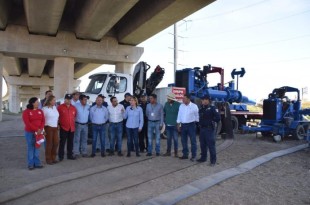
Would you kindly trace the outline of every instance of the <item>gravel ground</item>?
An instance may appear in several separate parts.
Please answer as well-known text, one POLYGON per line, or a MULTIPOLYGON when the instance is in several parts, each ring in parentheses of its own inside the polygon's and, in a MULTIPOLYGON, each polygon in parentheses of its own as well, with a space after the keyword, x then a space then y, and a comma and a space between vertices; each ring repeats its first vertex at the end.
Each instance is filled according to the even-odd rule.
MULTIPOLYGON (((199 164, 188 161, 184 161, 171 157, 155 157, 151 159, 147 159, 144 154, 139 158, 133 157, 129 158, 116 156, 103 158, 97 156, 93 159, 85 158, 74 161, 65 160, 57 165, 47 166, 42 170, 27 171, 26 166, 26 147, 24 137, 6 137, 0 134, 0 193, 9 190, 13 190, 31 183, 67 174, 75 173, 85 170, 98 167, 102 170, 114 169, 102 172, 46 188, 8 204, 68 204, 72 203, 89 204, 136 204, 184 185, 202 177, 236 166, 244 162, 264 154, 294 146, 305 142, 286 139, 279 143, 273 143, 270 138, 256 138, 254 134, 236 135, 233 145, 218 154, 218 165, 210 168, 207 163, 199 164), (119 168, 115 167, 142 160, 141 162, 119 168)), ((181 202, 180 204, 280 204, 309 204, 310 155, 309 150, 299 152, 276 159, 249 172, 226 181, 203 192, 181 202)), ((14 118, 10 123, 0 123, 0 129, 4 134, 6 129, 11 129, 15 122, 16 132, 20 132, 21 121, 14 118)), ((166 141, 162 140, 162 154, 165 150, 166 141)), ((216 144, 223 143, 219 139, 216 144)), ((43 151, 40 158, 44 158, 43 151)))

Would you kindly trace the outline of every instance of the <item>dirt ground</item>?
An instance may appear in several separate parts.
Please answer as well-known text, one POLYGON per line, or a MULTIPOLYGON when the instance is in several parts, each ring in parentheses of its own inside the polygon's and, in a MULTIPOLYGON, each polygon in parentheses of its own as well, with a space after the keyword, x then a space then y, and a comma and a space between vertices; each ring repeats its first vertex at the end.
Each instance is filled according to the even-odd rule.
MULTIPOLYGON (((109 205, 120 204, 137 204, 166 192, 170 191, 200 178, 231 168, 256 157, 275 151, 288 148, 305 142, 286 139, 279 143, 273 143, 271 138, 257 137, 253 134, 237 135, 232 145, 218 154, 218 164, 214 167, 210 167, 207 163, 199 164, 170 157, 156 157, 148 159, 144 154, 139 158, 133 157, 129 158, 116 156, 103 158, 97 156, 93 159, 85 158, 74 161, 65 160, 58 164, 50 166, 46 165, 42 170, 27 171, 26 166, 26 148, 24 136, 15 137, 13 132, 7 137, 2 135, 15 126, 16 132, 22 132, 21 120, 13 117, 0 124, 0 194, 6 191, 16 189, 32 183, 67 175, 77 174, 89 169, 102 170, 94 174, 48 187, 11 202, 7 204, 105 204, 109 205)), ((205 191, 180 202, 179 204, 281 204, 310 204, 310 148, 292 154, 275 159, 246 173, 225 181, 205 191)), ((161 140, 162 152, 165 153, 166 140, 161 140)), ((221 144, 224 140, 218 140, 216 144, 221 144)), ((44 155, 42 148, 41 159, 44 155)))

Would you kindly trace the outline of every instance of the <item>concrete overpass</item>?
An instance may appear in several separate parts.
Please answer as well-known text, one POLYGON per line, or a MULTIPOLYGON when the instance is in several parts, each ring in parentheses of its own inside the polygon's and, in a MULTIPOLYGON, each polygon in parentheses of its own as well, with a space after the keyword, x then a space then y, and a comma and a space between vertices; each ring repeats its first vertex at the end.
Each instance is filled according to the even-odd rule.
POLYGON ((143 53, 143 48, 135 46, 157 33, 191 14, 213 2, 213 0, 92 0, 0 0, 0 77, 4 76, 9 88, 9 97, 10 111, 15 112, 19 111, 21 96, 25 102, 28 93, 42 98, 45 90, 52 89, 57 98, 63 96, 66 91, 71 92, 79 83, 76 79, 84 75, 102 64, 115 64, 117 72, 130 72, 133 64, 137 62, 143 53))

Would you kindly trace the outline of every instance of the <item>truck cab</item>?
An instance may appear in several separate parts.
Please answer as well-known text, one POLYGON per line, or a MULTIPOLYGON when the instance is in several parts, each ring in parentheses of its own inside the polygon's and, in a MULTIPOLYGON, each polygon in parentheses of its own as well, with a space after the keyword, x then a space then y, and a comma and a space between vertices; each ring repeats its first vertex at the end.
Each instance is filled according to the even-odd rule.
POLYGON ((109 105, 110 103, 109 97, 116 96, 119 101, 123 100, 124 96, 125 93, 130 92, 128 93, 133 93, 133 90, 132 75, 128 74, 118 73, 100 72, 102 73, 97 73, 90 76, 89 77, 90 81, 84 93, 84 94, 89 96, 90 97, 89 102, 91 104, 95 101, 97 96, 100 94, 104 95, 107 98, 106 101, 109 105))

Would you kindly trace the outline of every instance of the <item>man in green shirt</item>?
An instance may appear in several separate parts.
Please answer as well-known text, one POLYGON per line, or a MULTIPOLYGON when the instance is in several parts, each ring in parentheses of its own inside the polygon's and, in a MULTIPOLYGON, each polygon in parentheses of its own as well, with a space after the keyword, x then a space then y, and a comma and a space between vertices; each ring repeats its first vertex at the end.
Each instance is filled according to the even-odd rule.
POLYGON ((165 114, 164 120, 166 125, 167 141, 167 152, 163 155, 166 156, 171 156, 172 139, 173 139, 174 145, 175 157, 178 157, 178 139, 177 122, 177 118, 180 105, 180 104, 175 97, 175 94, 171 93, 168 95, 167 96, 167 102, 165 103, 164 110, 164 116, 165 114))

